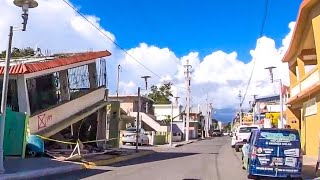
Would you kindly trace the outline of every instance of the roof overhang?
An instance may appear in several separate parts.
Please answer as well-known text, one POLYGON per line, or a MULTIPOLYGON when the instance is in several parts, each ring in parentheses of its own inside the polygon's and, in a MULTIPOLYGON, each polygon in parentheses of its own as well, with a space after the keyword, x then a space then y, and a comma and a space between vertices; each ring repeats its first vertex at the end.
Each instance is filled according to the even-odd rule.
MULTIPOLYGON (((54 70, 65 67, 68 68, 72 66, 78 66, 86 64, 89 64, 95 61, 97 59, 112 55, 109 51, 97 51, 95 52, 90 52, 80 53, 64 56, 53 57, 53 58, 43 60, 43 58, 38 58, 38 61, 33 61, 29 59, 27 61, 19 63, 11 64, 10 68, 9 69, 9 74, 12 75, 23 74, 42 73, 47 74, 47 71, 54 70)), ((4 74, 4 70, 5 68, 4 66, 0 66, 0 75, 4 74)))
POLYGON ((311 10, 317 2, 320 2, 317 0, 305 0, 301 3, 300 7, 299 12, 296 23, 292 38, 288 49, 282 60, 282 62, 289 62, 297 52, 303 33, 308 23, 307 20, 308 20, 308 16, 310 12, 310 8, 311 10))

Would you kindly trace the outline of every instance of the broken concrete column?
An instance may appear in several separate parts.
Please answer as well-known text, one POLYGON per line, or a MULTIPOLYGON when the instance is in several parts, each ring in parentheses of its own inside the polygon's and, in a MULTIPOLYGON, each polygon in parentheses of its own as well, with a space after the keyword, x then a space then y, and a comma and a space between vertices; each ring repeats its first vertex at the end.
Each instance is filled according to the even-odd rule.
MULTIPOLYGON (((107 138, 106 135, 106 109, 104 108, 102 108, 98 110, 97 115, 97 126, 96 139, 99 140, 105 139, 107 138)), ((99 148, 103 148, 103 145, 106 143, 102 141, 101 142, 97 142, 97 147, 99 148)))
POLYGON ((63 101, 69 101, 70 99, 70 94, 68 78, 68 70, 61 70, 63 71, 59 71, 59 81, 60 85, 61 99, 63 101))
POLYGON ((96 63, 92 63, 88 65, 89 76, 90 88, 91 89, 96 89, 98 87, 97 82, 97 74, 96 63))
POLYGON ((120 115, 120 102, 118 101, 112 101, 111 103, 110 101, 111 107, 108 115, 109 123, 109 139, 114 139, 115 140, 110 140, 109 143, 112 147, 117 148, 119 147, 120 131, 119 127, 120 115))
POLYGON ((18 75, 17 78, 17 84, 18 96, 19 112, 28 113, 26 114, 30 115, 30 111, 29 98, 27 87, 26 80, 23 75, 18 75))

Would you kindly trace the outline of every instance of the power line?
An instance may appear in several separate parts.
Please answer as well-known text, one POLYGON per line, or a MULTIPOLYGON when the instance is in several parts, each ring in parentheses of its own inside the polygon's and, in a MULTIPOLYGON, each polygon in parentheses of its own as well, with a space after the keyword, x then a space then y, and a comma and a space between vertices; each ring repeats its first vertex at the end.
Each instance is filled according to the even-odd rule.
MULTIPOLYGON (((261 38, 264 32, 265 25, 268 13, 268 10, 269 0, 266 0, 266 1, 264 9, 264 14, 262 22, 260 31, 259 38, 261 38)), ((253 59, 253 65, 250 75, 247 85, 245 92, 243 96, 243 98, 241 102, 241 106, 242 105, 246 97, 249 87, 250 86, 253 75, 254 69, 255 69, 256 59, 256 55, 253 59)), ((257 44, 259 44, 260 40, 259 42, 259 39, 257 44)))
MULTIPOLYGON (((115 45, 120 49, 126 54, 129 56, 135 61, 150 72, 151 73, 160 79, 161 79, 160 75, 159 75, 146 66, 141 62, 133 56, 127 51, 123 48, 109 36, 98 27, 89 20, 80 12, 66 0, 61 0, 64 2, 78 14, 91 25, 97 30, 104 36, 108 39, 115 45)), ((183 87, 175 86, 178 88, 182 88, 183 87)), ((184 87, 183 89, 185 89, 184 87)))
POLYGON ((129 56, 139 64, 142 66, 154 75, 159 78, 161 78, 160 76, 153 71, 147 67, 133 56, 129 53, 116 42, 109 36, 98 27, 90 21, 81 13, 66 0, 63 0, 63 2, 64 2, 71 8, 76 12, 90 24, 96 29, 104 36, 108 39, 115 45, 120 49, 126 54, 129 56))

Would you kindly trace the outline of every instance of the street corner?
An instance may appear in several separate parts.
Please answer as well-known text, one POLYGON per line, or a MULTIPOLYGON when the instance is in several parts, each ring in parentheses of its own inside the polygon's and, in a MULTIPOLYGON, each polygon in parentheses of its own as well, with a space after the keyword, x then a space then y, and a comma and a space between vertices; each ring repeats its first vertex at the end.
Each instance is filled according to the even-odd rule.
POLYGON ((105 166, 116 163, 129 160, 131 159, 138 158, 149 155, 153 154, 157 151, 149 150, 142 150, 140 151, 136 153, 136 152, 132 154, 126 155, 121 155, 112 157, 107 159, 103 159, 103 158, 92 161, 87 161, 84 166, 88 169, 93 168, 95 166, 105 166))

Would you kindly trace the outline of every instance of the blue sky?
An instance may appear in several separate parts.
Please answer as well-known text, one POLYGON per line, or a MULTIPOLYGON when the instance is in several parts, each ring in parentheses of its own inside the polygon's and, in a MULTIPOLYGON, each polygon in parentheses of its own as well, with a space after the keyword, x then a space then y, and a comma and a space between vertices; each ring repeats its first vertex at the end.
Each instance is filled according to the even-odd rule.
MULTIPOLYGON (((272 65, 278 67, 278 73, 284 82, 289 77, 287 65, 281 63, 281 59, 288 46, 294 27, 294 22, 288 27, 289 23, 295 20, 302 0, 269 0, 269 9, 264 32, 265 37, 259 39, 259 45, 257 42, 264 13, 265 0, 124 0, 69 0, 83 14, 90 17, 92 22, 100 26, 102 30, 114 35, 118 43, 143 64, 157 74, 159 78, 125 55, 88 23, 62 1, 38 0, 40 7, 30 10, 27 32, 21 33, 15 33, 13 43, 15 47, 39 47, 50 52, 75 52, 106 49, 113 53, 107 62, 108 86, 111 94, 115 94, 117 73, 117 65, 121 63, 122 69, 119 88, 120 94, 135 94, 137 87, 143 84, 141 75, 152 75, 149 85, 159 84, 163 83, 163 79, 173 81, 175 89, 174 94, 181 97, 186 97, 184 67, 188 58, 193 67, 192 80, 192 105, 205 104, 206 93, 216 109, 216 117, 226 120, 230 120, 238 106, 238 90, 245 91, 252 67, 252 58, 250 54, 250 49, 255 55, 255 67, 253 78, 248 90, 246 106, 252 94, 267 95, 273 94, 278 90, 276 86, 270 84, 269 75, 263 68, 272 65), (237 52, 238 57, 232 52, 237 52)), ((0 42, 6 42, 9 25, 21 24, 20 9, 13 6, 11 0, 1 0, 0 5, 0 17, 5 17, 0 25, 0 42)), ((5 43, 0 44, 0 49, 5 50, 5 43)), ((184 105, 183 98, 181 98, 180 104, 184 105)))
MULTIPOLYGON (((160 47, 168 47, 179 57, 187 54, 192 51, 196 51, 200 53, 200 58, 214 51, 219 50, 229 53, 236 50, 239 59, 247 63, 251 58, 249 51, 255 47, 259 33, 263 16, 265 0, 225 0, 221 1, 205 0, 198 1, 192 0, 162 0, 160 1, 140 0, 133 1, 129 0, 120 1, 116 0, 98 0, 94 1, 70 0, 76 7, 80 7, 80 11, 85 14, 95 15, 101 19, 101 25, 113 33, 116 37, 117 42, 127 49, 135 47, 142 42, 160 47)), ((264 34, 265 35, 274 39, 277 46, 281 46, 281 41, 288 32, 288 23, 296 20, 298 10, 301 0, 280 1, 278 0, 269 0, 269 9, 264 34)))

